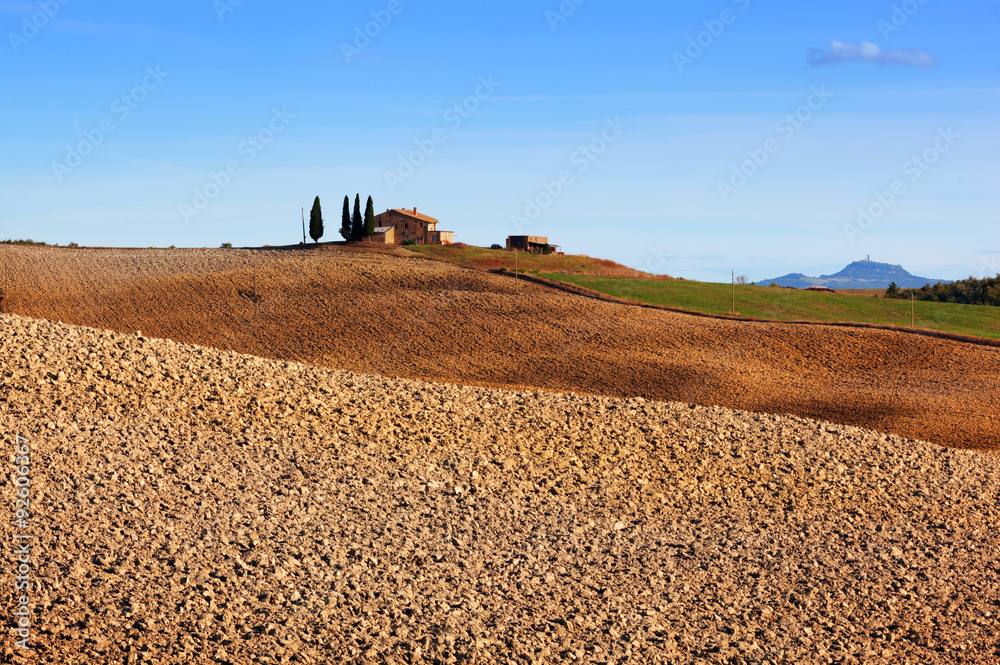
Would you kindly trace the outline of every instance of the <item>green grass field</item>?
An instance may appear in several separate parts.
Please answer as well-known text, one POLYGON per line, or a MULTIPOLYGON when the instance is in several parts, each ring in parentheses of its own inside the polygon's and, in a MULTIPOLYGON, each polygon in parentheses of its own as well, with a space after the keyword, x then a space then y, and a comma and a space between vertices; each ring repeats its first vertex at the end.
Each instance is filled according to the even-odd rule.
MULTIPOLYGON (((659 278, 606 260, 579 255, 541 255, 518 253, 518 272, 568 283, 627 300, 716 315, 727 315, 731 310, 732 289, 731 285, 659 278)), ((910 328, 910 301, 883 299, 881 291, 861 290, 853 292, 825 293, 765 286, 736 286, 736 310, 740 316, 785 321, 850 322, 910 328)), ((983 338, 1000 339, 1000 308, 917 301, 914 305, 915 327, 983 338)), ((514 270, 514 254, 510 252, 457 244, 446 246, 412 246, 405 248, 429 258, 483 270, 514 270)))
MULTIPOLYGON (((736 310, 741 316, 788 321, 853 322, 910 327, 910 302, 863 295, 850 295, 838 293, 819 293, 765 286, 736 286, 736 310)), ((713 314, 729 314, 732 304, 732 289, 731 285, 677 280, 671 281, 619 278, 539 272, 540 277, 572 284, 617 297, 639 302, 713 314)), ((917 301, 914 305, 915 327, 986 338, 1000 339, 1000 308, 917 301)))

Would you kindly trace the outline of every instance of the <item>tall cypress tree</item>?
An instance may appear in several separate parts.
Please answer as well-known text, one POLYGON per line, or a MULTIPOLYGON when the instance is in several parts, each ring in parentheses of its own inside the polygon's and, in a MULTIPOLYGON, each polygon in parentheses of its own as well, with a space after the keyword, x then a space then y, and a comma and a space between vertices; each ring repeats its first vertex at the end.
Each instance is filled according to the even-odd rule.
POLYGON ((352 222, 352 240, 359 241, 363 239, 364 235, 364 230, 363 221, 360 208, 360 197, 358 193, 355 198, 352 222))
POLYGON ((364 218, 365 237, 373 235, 376 227, 375 215, 374 214, 373 200, 370 195, 367 200, 364 218))
POLYGON ((323 223, 321 209, 320 198, 318 195, 315 200, 310 213, 309 232, 310 237, 318 244, 318 240, 322 237, 324 232, 323 227, 323 223))
POLYGON ((341 235, 345 241, 350 241, 352 238, 352 224, 350 210, 349 196, 345 195, 343 206, 342 219, 342 224, 340 230, 341 235))

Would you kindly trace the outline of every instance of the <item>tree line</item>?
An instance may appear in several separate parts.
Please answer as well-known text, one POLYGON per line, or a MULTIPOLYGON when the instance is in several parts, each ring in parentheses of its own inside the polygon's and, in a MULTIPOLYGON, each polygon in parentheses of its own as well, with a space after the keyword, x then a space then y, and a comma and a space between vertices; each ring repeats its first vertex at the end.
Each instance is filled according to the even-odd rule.
MULTIPOLYGON (((356 242, 361 241, 374 234, 376 226, 373 200, 371 196, 368 197, 363 217, 360 208, 360 195, 356 194, 354 203, 353 214, 351 213, 349 196, 344 197, 341 226, 339 231, 344 240, 350 242, 356 242)), ((320 197, 316 196, 310 213, 309 234, 316 244, 324 233, 324 226, 321 207, 320 197)))
POLYGON ((901 289, 892 281, 884 296, 888 298, 910 299, 911 295, 916 300, 978 305, 1000 306, 1000 273, 995 277, 988 277, 981 279, 973 277, 948 284, 940 283, 933 285, 928 284, 916 289, 901 289))

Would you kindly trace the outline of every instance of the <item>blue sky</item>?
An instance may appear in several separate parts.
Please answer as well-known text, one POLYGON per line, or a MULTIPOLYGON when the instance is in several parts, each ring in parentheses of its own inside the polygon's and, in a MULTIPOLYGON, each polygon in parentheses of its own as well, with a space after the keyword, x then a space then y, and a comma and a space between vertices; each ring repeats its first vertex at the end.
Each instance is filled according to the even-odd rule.
POLYGON ((424 0, 318 3, 247 0, 179 0, 172 3, 0 2, 3 131, 0 135, 0 236, 108 246, 195 246, 287 244, 301 239, 300 209, 321 195, 329 240, 336 238, 343 195, 373 195, 376 210, 417 206, 469 244, 488 245, 516 233, 548 236, 566 251, 610 258, 637 268, 708 281, 727 281, 730 269, 758 280, 790 272, 830 273, 861 257, 901 264, 915 274, 952 279, 1000 272, 1000 183, 996 153, 1000 141, 1000 2, 994 0, 814 1, 719 0, 699 3, 515 0, 497 3, 433 3, 424 0))

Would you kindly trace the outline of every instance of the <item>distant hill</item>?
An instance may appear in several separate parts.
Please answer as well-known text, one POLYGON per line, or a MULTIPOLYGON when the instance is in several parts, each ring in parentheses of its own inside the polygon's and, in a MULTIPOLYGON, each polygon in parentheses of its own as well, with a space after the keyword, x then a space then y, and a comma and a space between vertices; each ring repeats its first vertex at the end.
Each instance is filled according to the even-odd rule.
POLYGON ((757 283, 765 286, 774 283, 778 285, 805 289, 811 286, 822 286, 834 289, 887 289, 892 281, 902 288, 919 288, 926 284, 951 283, 950 280, 945 280, 915 276, 911 274, 901 266, 864 260, 851 263, 838 273, 816 277, 809 277, 801 273, 793 273, 772 279, 761 280, 757 283))

